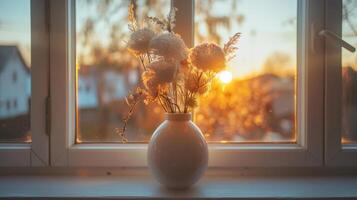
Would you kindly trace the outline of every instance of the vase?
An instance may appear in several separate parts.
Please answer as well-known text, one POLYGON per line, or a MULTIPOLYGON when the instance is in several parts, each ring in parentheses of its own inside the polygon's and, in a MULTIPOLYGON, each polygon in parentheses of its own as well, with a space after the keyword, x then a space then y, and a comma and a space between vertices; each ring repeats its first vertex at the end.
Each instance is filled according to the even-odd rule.
POLYGON ((160 183, 169 188, 178 189, 188 188, 200 179, 207 167, 208 161, 208 149, 206 141, 200 129, 191 121, 193 115, 189 113, 165 113, 165 120, 154 132, 148 146, 148 166, 151 173, 160 183))

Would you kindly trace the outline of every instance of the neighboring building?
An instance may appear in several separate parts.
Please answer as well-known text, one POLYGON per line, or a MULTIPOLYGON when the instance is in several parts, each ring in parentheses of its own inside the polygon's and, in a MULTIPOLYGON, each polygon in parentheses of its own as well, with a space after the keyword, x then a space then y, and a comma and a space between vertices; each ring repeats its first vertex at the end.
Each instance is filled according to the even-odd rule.
POLYGON ((127 106, 125 100, 126 96, 138 85, 138 73, 135 69, 124 72, 110 68, 100 69, 94 66, 79 69, 78 76, 77 97, 78 113, 77 111, 79 123, 77 125, 79 129, 78 141, 91 141, 106 140, 110 141, 117 137, 113 127, 119 127, 123 116, 126 112, 127 106))
POLYGON ((0 119, 12 118, 29 114, 30 107, 29 102, 31 94, 31 84, 30 69, 26 64, 19 50, 16 46, 0 46, 0 119))
POLYGON ((137 74, 137 70, 130 70, 127 75, 114 70, 105 70, 102 77, 99 74, 95 68, 92 69, 88 70, 84 73, 79 71, 78 80, 78 105, 79 109, 93 109, 99 107, 99 93, 101 93, 103 100, 103 104, 107 105, 111 103, 119 100, 123 100, 131 91, 138 81, 137 74), (99 90, 99 81, 102 81, 103 85, 102 91, 99 90), (103 80, 99 80, 101 77, 103 80))
POLYGON ((261 90, 266 92, 263 93, 272 99, 265 106, 264 104, 267 114, 266 118, 269 124, 269 128, 262 135, 261 141, 269 141, 267 142, 285 140, 289 139, 293 139, 295 134, 295 113, 296 115, 295 106, 295 99, 296 95, 295 86, 295 82, 294 77, 285 76, 283 77, 268 73, 267 73, 248 79, 244 80, 244 82, 247 82, 253 85, 257 85, 259 87, 252 87, 251 90, 261 90))
POLYGON ((349 66, 347 66, 342 68, 342 124, 342 134, 344 138, 344 139, 351 140, 357 140, 357 125, 356 121, 357 117, 357 71, 353 68, 349 66))
POLYGON ((97 81, 96 77, 94 73, 89 73, 85 75, 80 74, 76 77, 78 77, 78 91, 77 95, 78 103, 78 107, 81 109, 87 109, 96 108, 98 105, 98 101, 97 96, 98 98, 97 87, 97 81))
POLYGON ((261 87, 268 87, 267 93, 273 97, 272 110, 275 116, 279 118, 290 117, 295 111, 295 104, 294 99, 296 95, 294 90, 295 88, 295 83, 293 77, 280 77, 276 75, 267 73, 247 80, 253 82, 253 81, 258 82, 261 87))

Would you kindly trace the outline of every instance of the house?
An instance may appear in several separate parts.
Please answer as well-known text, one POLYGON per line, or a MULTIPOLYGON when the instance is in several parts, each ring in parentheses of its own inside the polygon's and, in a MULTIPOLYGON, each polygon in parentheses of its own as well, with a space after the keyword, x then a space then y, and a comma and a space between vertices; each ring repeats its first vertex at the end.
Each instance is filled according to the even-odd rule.
POLYGON ((29 102, 31 94, 31 80, 30 69, 26 64, 19 50, 16 46, 0 46, 0 119, 12 118, 28 114, 30 110, 29 102))
POLYGON ((30 108, 31 86, 31 80, 30 69, 26 64, 17 46, 0 46, 0 141, 29 141, 30 119, 30 108))
POLYGON ((78 109, 96 109, 99 105, 99 98, 102 98, 102 104, 107 105, 117 101, 124 100, 138 82, 137 70, 131 70, 124 74, 114 70, 107 69, 103 72, 101 76, 96 67, 92 67, 92 69, 80 71, 78 73, 78 109), (102 82, 103 87, 99 87, 99 82, 102 82))
POLYGON ((270 141, 278 141, 284 139, 293 138, 295 133, 294 132, 295 121, 294 120, 296 111, 295 110, 295 81, 293 76, 289 76, 281 77, 274 74, 266 73, 245 81, 257 84, 263 90, 271 97, 270 103, 268 104, 267 111, 271 117, 270 124, 272 130, 269 132, 264 134, 263 140, 270 141))
POLYGON ((98 98, 97 85, 97 79, 95 75, 95 73, 90 73, 86 74, 79 74, 77 82, 78 83, 77 92, 78 90, 77 104, 80 109, 85 109, 96 108, 98 105, 98 101, 97 96, 98 98))
POLYGON ((342 134, 345 139, 350 140, 356 140, 357 138, 357 126, 356 122, 357 116, 357 72, 354 68, 350 66, 347 66, 342 68, 342 134))
POLYGON ((135 69, 125 71, 121 71, 110 68, 99 68, 95 66, 88 66, 90 67, 80 68, 78 72, 77 87, 77 91, 78 121, 79 119, 78 127, 80 131, 79 140, 88 140, 102 138, 110 138, 113 136, 107 136, 115 133, 111 127, 115 127, 120 126, 123 115, 127 112, 126 110, 127 106, 125 100, 126 96, 138 85, 138 71, 135 69))

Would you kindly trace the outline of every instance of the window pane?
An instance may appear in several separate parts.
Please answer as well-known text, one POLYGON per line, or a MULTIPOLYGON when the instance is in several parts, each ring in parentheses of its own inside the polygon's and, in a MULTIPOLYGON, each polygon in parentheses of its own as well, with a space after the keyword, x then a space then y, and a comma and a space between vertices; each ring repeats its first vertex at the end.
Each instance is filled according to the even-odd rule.
MULTIPOLYGON (((347 143, 357 143, 357 78, 357 52, 352 53, 342 48, 342 79, 343 91, 342 89, 343 97, 342 103, 343 101, 342 111, 343 115, 342 120, 342 142, 347 143)), ((343 39, 355 47, 357 46, 357 1, 351 0, 343 0, 343 12, 342 31, 342 35, 343 39)))
POLYGON ((237 56, 230 62, 227 71, 218 74, 221 80, 215 83, 210 94, 200 99, 200 106, 197 110, 196 117, 196 122, 203 131, 207 139, 212 142, 296 142, 295 123, 295 88, 297 64, 296 60, 297 50, 297 0, 268 0, 263 2, 259 0, 213 0, 209 1, 203 0, 195 0, 195 43, 208 42, 216 42, 222 46, 236 31, 242 33, 238 47, 237 56))
MULTIPOLYGON (((77 128, 76 142, 120 142, 121 138, 116 134, 115 129, 123 126, 122 118, 128 113, 128 107, 124 98, 140 84, 140 65, 138 60, 127 51, 125 41, 128 41, 129 32, 127 19, 129 0, 122 1, 84 0, 76 0, 76 50, 77 72, 77 128)), ((128 125, 127 136, 129 142, 144 142, 148 141, 153 131, 163 119, 161 108, 156 105, 145 106, 144 104, 140 104, 136 107, 136 111, 128 125)), ((135 0, 136 15, 139 22, 142 22, 145 16, 162 16, 168 14, 170 7, 170 0, 135 0)))
POLYGON ((26 0, 0 0, 0 142, 31 142, 30 127, 30 109, 31 87, 31 77, 30 73, 31 65, 31 28, 30 1, 26 0))

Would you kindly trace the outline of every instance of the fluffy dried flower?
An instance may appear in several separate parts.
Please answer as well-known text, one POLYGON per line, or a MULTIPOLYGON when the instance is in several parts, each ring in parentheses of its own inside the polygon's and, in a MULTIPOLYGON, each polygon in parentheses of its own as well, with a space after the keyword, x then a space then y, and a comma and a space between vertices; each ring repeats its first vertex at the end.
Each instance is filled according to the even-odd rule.
POLYGON ((183 60, 187 59, 188 54, 188 50, 184 42, 179 35, 172 33, 163 33, 161 34, 156 36, 151 40, 150 45, 150 49, 153 50, 154 54, 161 56, 168 60, 173 60, 179 62, 183 60))
POLYGON ((136 55, 141 55, 139 54, 147 53, 149 50, 149 45, 151 40, 155 35, 155 34, 151 29, 147 28, 143 28, 133 32, 130 36, 130 38, 128 44, 128 49, 136 55))
POLYGON ((155 72, 155 78, 158 83, 159 84, 164 83, 168 83, 173 81, 177 69, 177 65, 174 63, 163 60, 158 60, 153 62, 148 66, 149 70, 151 70, 155 72))
POLYGON ((149 94, 153 97, 157 97, 158 95, 158 83, 155 77, 155 72, 152 70, 148 70, 143 73, 142 76, 143 83, 149 94))
POLYGON ((196 67, 205 71, 209 71, 218 72, 225 68, 226 61, 225 56, 225 54, 221 47, 215 44, 211 43, 204 43, 192 48, 189 55, 189 59, 192 65, 196 67))

